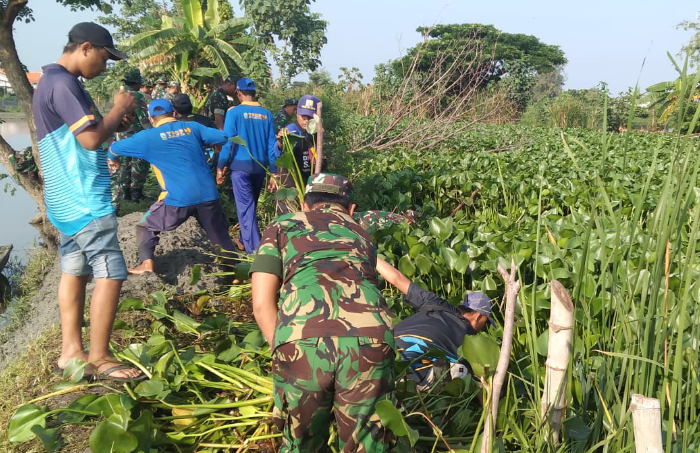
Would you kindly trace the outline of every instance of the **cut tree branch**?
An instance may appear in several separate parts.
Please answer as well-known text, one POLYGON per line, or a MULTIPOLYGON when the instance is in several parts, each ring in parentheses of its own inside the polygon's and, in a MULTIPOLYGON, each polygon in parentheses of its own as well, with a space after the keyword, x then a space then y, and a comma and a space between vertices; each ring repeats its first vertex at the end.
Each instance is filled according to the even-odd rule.
POLYGON ((481 453, 489 453, 491 444, 492 430, 495 430, 498 412, 498 406, 500 398, 500 394, 507 374, 510 359, 514 329, 515 307, 520 288, 520 283, 517 279, 517 268, 512 257, 509 274, 499 262, 497 270, 504 281, 506 286, 505 298, 506 298, 506 305, 504 317, 504 330, 500 353, 491 391, 492 393, 490 414, 487 414, 481 448, 481 453))

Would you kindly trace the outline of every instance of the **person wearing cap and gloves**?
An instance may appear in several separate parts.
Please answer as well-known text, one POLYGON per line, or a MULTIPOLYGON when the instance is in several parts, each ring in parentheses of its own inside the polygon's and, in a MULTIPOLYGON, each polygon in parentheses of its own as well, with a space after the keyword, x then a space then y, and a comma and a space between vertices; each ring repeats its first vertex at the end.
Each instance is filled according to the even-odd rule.
POLYGON ((170 81, 168 85, 168 87, 167 91, 164 96, 164 99, 166 99, 172 102, 175 96, 180 93, 180 82, 176 81, 170 81))
POLYGON ((230 169, 232 186, 240 228, 241 240, 247 253, 251 254, 258 248, 260 241, 260 233, 256 215, 257 203, 268 171, 275 171, 274 163, 277 157, 276 150, 276 141, 272 114, 255 100, 256 89, 253 81, 248 78, 242 78, 237 83, 237 95, 240 105, 231 108, 227 111, 224 126, 224 133, 229 137, 239 136, 247 145, 240 145, 229 141, 223 148, 219 157, 216 180, 219 185, 223 183, 227 170, 230 169))
POLYGON ((274 118, 275 130, 278 131, 293 122, 296 116, 297 109, 298 99, 294 97, 290 97, 285 99, 283 104, 278 112, 274 114, 274 118))
MULTIPOLYGON (((290 134, 302 136, 301 140, 295 142, 292 150, 302 181, 306 181, 312 173, 321 171, 322 157, 317 151, 319 144, 316 139, 317 135, 308 132, 308 124, 313 118, 321 128, 321 118, 318 114, 321 104, 320 99, 312 95, 303 95, 299 101, 296 111, 296 121, 277 132, 277 151, 278 157, 284 150, 285 135, 290 134)), ((278 172, 280 186, 287 188, 294 188, 295 184, 289 170, 280 168, 278 172)), ((294 210, 294 205, 285 199, 276 199, 276 214, 280 215, 294 210)), ((269 190, 275 191, 277 185, 275 179, 271 178, 269 190)))
POLYGON ((206 146, 221 146, 228 138, 219 130, 202 126, 195 122, 185 122, 176 120, 172 103, 164 99, 152 101, 149 106, 149 115, 154 127, 138 133, 131 138, 115 142, 110 149, 111 164, 119 165, 116 156, 127 156, 145 159, 151 163, 162 191, 159 197, 136 226, 140 265, 128 272, 136 275, 154 271, 154 253, 159 240, 158 236, 161 231, 173 231, 190 217, 195 217, 211 242, 223 249, 221 253, 226 257, 226 264, 232 265, 237 262, 234 252, 236 248, 228 234, 228 223, 219 200, 219 195, 202 149, 206 146))
POLYGON ((414 381, 420 389, 430 388, 443 374, 438 362, 441 357, 430 356, 430 350, 434 349, 443 353, 449 365, 450 378, 466 378, 471 372, 470 366, 459 354, 465 335, 474 335, 485 329, 488 323, 493 324, 490 298, 483 293, 475 292, 466 294, 461 305, 453 306, 447 301, 415 284, 399 271, 384 260, 377 259, 377 270, 382 277, 404 294, 404 300, 418 311, 398 323, 393 330, 397 349, 402 361, 410 362, 408 377, 414 381))
POLYGON ((106 71, 107 61, 126 58, 125 54, 115 49, 112 37, 106 29, 94 23, 84 22, 73 26, 68 35, 68 43, 56 63, 46 65, 33 97, 33 112, 44 182, 46 211, 48 218, 60 233, 60 264, 62 273, 58 293, 62 340, 61 353, 58 359, 57 371, 62 371, 71 359, 88 360, 85 373, 97 378, 128 381, 145 376, 137 369, 122 364, 110 355, 109 342, 122 283, 127 277, 127 270, 117 237, 118 222, 111 202, 110 177, 104 145, 117 130, 125 130, 133 119, 136 102, 133 93, 121 91, 115 95, 112 109, 103 118, 78 78, 91 79, 106 71), (84 350, 81 334, 86 288, 91 273, 95 283, 90 306, 90 342, 89 353, 84 350))
MULTIPOLYGON (((135 159, 128 157, 122 157, 120 169, 111 176, 112 194, 112 202, 119 213, 121 199, 128 199, 135 202, 143 200, 143 188, 150 169, 149 163, 141 159, 135 159)), ((140 90, 142 82, 141 74, 138 69, 128 71, 123 79, 125 90, 133 93, 137 106, 135 111, 136 117, 129 128, 125 131, 117 134, 117 140, 122 140, 130 137, 140 131, 151 127, 148 115, 148 103, 140 90)))
POLYGON ((207 102, 208 111, 212 120, 215 122, 217 128, 223 131, 225 117, 230 105, 228 97, 236 95, 236 80, 233 76, 229 75, 218 89, 212 92, 207 102))
POLYGON ((338 425, 339 452, 383 452, 389 450, 390 433, 384 430, 374 410, 376 403, 390 393, 393 387, 394 339, 392 332, 392 313, 382 296, 376 270, 377 251, 372 239, 352 218, 354 209, 352 183, 341 175, 322 173, 311 175, 306 186, 303 211, 284 215, 274 219, 265 231, 251 267, 252 302, 255 319, 272 350, 272 366, 274 393, 273 420, 283 434, 281 452, 315 452, 327 448, 332 413, 338 425))

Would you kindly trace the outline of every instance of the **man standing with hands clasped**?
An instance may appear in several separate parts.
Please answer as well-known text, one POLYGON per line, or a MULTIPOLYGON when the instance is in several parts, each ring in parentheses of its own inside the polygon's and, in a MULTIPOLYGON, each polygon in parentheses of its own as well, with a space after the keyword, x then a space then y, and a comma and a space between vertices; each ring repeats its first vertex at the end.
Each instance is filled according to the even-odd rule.
POLYGON ((365 452, 380 453, 388 450, 388 437, 374 411, 377 402, 391 391, 393 383, 394 341, 392 330, 392 315, 377 285, 376 248, 370 237, 351 217, 355 208, 351 183, 346 177, 322 172, 309 177, 302 212, 286 214, 275 219, 265 231, 252 266, 252 300, 255 319, 272 349, 272 366, 274 385, 274 421, 283 434, 282 452, 324 452, 329 438, 332 408, 338 427, 339 448, 344 452, 365 452))
POLYGON ((114 48, 112 37, 106 29, 94 23, 84 22, 74 26, 69 33, 67 45, 57 62, 43 67, 43 75, 34 94, 33 105, 41 163, 43 168, 47 216, 60 233, 61 277, 58 294, 62 336, 62 347, 57 366, 61 371, 72 358, 90 362, 85 372, 97 378, 124 381, 145 377, 140 371, 116 361, 109 353, 109 341, 122 282, 127 278, 127 270, 117 237, 117 219, 111 202, 110 181, 106 151, 102 146, 118 130, 124 130, 130 125, 136 104, 133 94, 121 91, 115 96, 113 109, 103 119, 78 78, 92 79, 105 71, 107 61, 124 59, 126 55, 114 48), (88 354, 83 347, 81 335, 87 281, 91 273, 96 281, 90 305, 90 346, 88 354))

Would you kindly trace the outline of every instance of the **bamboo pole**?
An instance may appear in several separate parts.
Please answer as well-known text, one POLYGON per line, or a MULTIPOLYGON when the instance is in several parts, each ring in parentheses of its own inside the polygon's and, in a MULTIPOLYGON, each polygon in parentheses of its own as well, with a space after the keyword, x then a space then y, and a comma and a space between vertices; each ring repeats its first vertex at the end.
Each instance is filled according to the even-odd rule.
POLYGON ((658 399, 644 397, 643 395, 633 393, 630 408, 632 413, 636 453, 662 453, 663 451, 661 424, 661 414, 660 403, 658 399))
POLYGON ((490 452, 492 432, 495 431, 501 390, 503 386, 507 373, 511 352, 514 329, 515 307, 520 288, 520 282, 516 279, 517 275, 517 268, 512 257, 510 269, 510 273, 499 263, 497 268, 506 285, 506 289, 505 293, 506 303, 504 317, 504 330, 500 353, 495 374, 492 381, 491 396, 492 394, 490 412, 488 407, 485 410, 489 411, 486 418, 481 448, 481 452, 486 453, 490 452))
POLYGON ((541 405, 541 413, 543 420, 548 418, 550 434, 555 445, 560 443, 560 431, 566 407, 566 377, 572 345, 572 337, 574 321, 574 307, 569 293, 559 281, 553 280, 550 285, 551 291, 551 306, 549 326, 548 352, 547 357, 545 383, 541 405))

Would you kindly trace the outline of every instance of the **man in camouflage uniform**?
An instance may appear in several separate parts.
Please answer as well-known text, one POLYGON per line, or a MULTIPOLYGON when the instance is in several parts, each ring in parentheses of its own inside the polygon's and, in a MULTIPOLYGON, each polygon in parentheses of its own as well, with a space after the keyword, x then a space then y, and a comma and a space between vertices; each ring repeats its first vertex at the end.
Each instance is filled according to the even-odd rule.
MULTIPOLYGON (((143 188, 150 169, 150 164, 142 159, 127 157, 120 157, 121 167, 111 176, 112 188, 112 202, 118 212, 120 202, 123 198, 138 202, 143 198, 143 188)), ((148 117, 148 104, 144 95, 140 91, 142 81, 139 70, 132 70, 127 73, 123 80, 126 91, 133 93, 136 103, 135 117, 129 128, 125 131, 117 134, 117 140, 122 140, 130 137, 138 132, 151 127, 148 117)))
POLYGON ((285 100, 279 111, 273 115, 275 127, 276 132, 280 130, 293 122, 295 118, 297 110, 298 98, 290 97, 285 99, 285 100))
POLYGON ((390 433, 383 429, 373 409, 393 388, 394 341, 392 331, 392 315, 378 287, 376 269, 377 259, 376 248, 368 234, 351 219, 354 210, 352 186, 348 179, 339 175, 320 173, 311 176, 306 187, 304 211, 280 216, 272 222, 265 232, 251 268, 254 317, 272 348, 274 391, 274 421, 283 434, 281 453, 327 451, 332 409, 338 426, 339 452, 388 452, 390 433))
POLYGON ((168 89, 164 97, 166 99, 172 102, 173 101, 175 96, 180 93, 180 83, 177 81, 170 81, 169 86, 168 84, 168 89))
POLYGON ((156 82, 157 86, 152 93, 151 98, 152 100, 159 99, 164 99, 168 91, 167 87, 167 83, 164 77, 159 77, 156 82))
POLYGON ((226 113, 230 106, 228 96, 234 96, 236 93, 236 77, 229 75, 224 81, 220 88, 212 92, 207 102, 207 109, 211 118, 215 123, 218 129, 223 130, 224 121, 226 113))
POLYGON ((144 96, 147 101, 153 100, 152 99, 152 94, 154 87, 154 85, 152 81, 148 79, 144 80, 144 81, 140 90, 141 92, 144 96))

